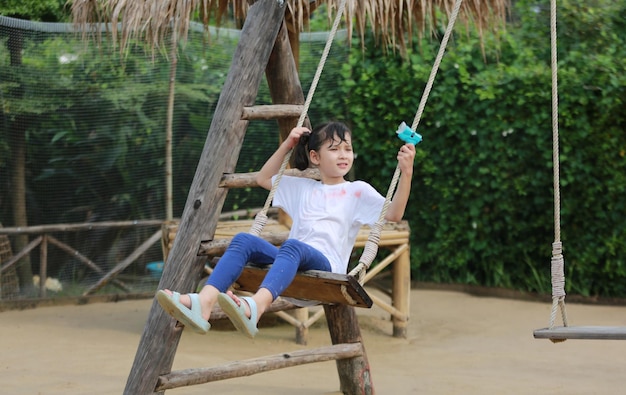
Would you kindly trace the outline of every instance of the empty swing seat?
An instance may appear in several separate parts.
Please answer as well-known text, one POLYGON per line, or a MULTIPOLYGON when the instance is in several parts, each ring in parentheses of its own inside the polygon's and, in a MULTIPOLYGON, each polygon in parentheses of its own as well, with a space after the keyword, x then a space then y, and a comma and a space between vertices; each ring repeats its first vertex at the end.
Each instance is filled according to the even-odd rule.
POLYGON ((609 340, 626 340, 626 327, 604 326, 564 326, 559 327, 538 329, 533 332, 534 338, 539 339, 564 340, 569 339, 609 340))

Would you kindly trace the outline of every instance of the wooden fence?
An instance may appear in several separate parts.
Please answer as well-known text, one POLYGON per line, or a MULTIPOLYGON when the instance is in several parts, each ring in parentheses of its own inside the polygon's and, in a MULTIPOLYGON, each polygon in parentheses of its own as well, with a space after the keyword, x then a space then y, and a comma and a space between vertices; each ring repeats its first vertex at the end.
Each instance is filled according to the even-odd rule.
POLYGON ((47 298, 47 293, 46 285, 48 265, 48 251, 49 245, 55 246, 80 262, 100 277, 97 281, 82 292, 83 297, 92 295, 109 283, 120 289, 125 293, 132 293, 132 289, 122 281, 116 278, 120 273, 138 259, 151 247, 162 239, 162 220, 139 220, 135 221, 116 221, 89 223, 63 224, 46 225, 23 227, 0 227, 0 236, 6 241, 8 236, 29 235, 34 237, 23 249, 12 254, 5 254, 0 261, 0 278, 14 272, 17 263, 23 258, 30 254, 39 246, 39 298, 47 298), (56 238, 52 234, 87 231, 98 229, 125 228, 138 228, 140 227, 158 227, 157 231, 144 241, 130 254, 119 262, 109 271, 105 271, 91 259, 73 247, 56 238))
MULTIPOLYGON (((56 247, 78 261, 98 276, 98 280, 87 287, 78 298, 78 303, 86 302, 85 298, 102 299, 94 297, 97 291, 109 283, 123 291, 110 297, 116 301, 122 298, 153 297, 153 291, 138 293, 120 279, 119 275, 138 259, 156 243, 160 243, 164 255, 169 246, 161 244, 167 240, 168 230, 171 223, 178 221, 150 220, 134 220, 132 221, 115 221, 84 223, 43 225, 24 227, 0 227, 0 302, 4 303, 13 301, 14 308, 22 308, 24 302, 18 292, 16 268, 18 262, 39 247, 40 261, 38 296, 41 302, 36 302, 31 299, 26 303, 30 305, 42 304, 41 300, 47 299, 49 293, 45 286, 48 275, 48 249, 49 245, 56 247), (158 227, 156 231, 123 259, 116 263, 114 267, 107 271, 103 270, 98 264, 75 248, 53 236, 52 233, 84 232, 99 229, 141 228, 158 227), (18 235, 28 235, 35 237, 20 251, 12 252, 8 236, 18 235)), ((253 208, 221 213, 219 220, 240 219, 249 219, 259 212, 262 208, 253 208)), ((268 215, 276 215, 277 210, 272 208, 268 211, 268 215)))

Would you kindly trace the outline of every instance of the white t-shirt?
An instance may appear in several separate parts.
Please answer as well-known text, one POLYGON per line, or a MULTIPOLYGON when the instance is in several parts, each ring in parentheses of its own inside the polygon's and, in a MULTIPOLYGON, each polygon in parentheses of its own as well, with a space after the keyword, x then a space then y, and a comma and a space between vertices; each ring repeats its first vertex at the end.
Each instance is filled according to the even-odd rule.
POLYGON ((357 235, 362 225, 374 225, 379 218, 385 198, 370 185, 363 181, 347 182, 335 185, 325 185, 319 181, 306 178, 283 176, 275 193, 273 201, 273 205, 284 209, 293 221, 289 237, 299 240, 317 249, 327 257, 334 273, 346 273, 349 260, 357 235))

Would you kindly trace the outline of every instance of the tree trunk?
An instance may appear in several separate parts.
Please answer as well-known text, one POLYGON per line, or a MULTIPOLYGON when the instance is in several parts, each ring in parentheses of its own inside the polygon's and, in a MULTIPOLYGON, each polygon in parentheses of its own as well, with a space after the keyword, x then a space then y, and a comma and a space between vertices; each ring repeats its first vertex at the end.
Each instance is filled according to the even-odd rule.
MULTIPOLYGON (((13 227, 24 227, 28 226, 26 202, 26 143, 25 139, 27 126, 27 118, 19 113, 9 124, 9 144, 11 155, 11 180, 10 195, 13 214, 13 227)), ((27 255, 18 263, 17 267, 20 289, 24 294, 29 295, 34 291, 32 270, 30 256, 27 255)), ((10 61, 11 67, 19 68, 22 64, 23 37, 21 31, 13 30, 10 34, 7 44, 10 54, 10 61)), ((21 251, 29 242, 27 235, 16 235, 15 240, 15 251, 21 251)), ((17 99, 23 96, 23 87, 19 86, 12 90, 11 95, 17 99)))

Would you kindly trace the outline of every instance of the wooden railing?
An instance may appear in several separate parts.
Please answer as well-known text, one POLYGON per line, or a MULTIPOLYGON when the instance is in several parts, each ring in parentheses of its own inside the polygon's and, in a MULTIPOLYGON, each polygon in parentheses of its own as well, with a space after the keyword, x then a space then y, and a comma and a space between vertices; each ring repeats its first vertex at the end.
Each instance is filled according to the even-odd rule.
POLYGON ((38 246, 40 251, 39 292, 41 298, 45 298, 47 293, 45 285, 47 277, 48 261, 48 244, 54 245, 74 258, 91 270, 101 276, 99 280, 83 292, 83 296, 93 294, 109 282, 126 292, 131 292, 130 288, 120 280, 115 278, 116 276, 134 262, 153 245, 161 240, 161 230, 162 220, 139 220, 135 221, 117 221, 86 223, 44 225, 24 227, 0 227, 0 235, 36 235, 22 250, 17 252, 0 266, 0 276, 14 266, 23 258, 31 253, 38 246), (106 272, 89 258, 76 249, 54 237, 51 233, 59 233, 89 231, 99 229, 145 227, 153 227, 158 226, 158 230, 153 234, 124 259, 116 264, 114 268, 106 272))
MULTIPOLYGON (((134 220, 130 221, 115 221, 63 224, 56 224, 21 227, 0 227, 0 235, 14 236, 21 235, 35 236, 24 248, 8 257, 0 258, 0 278, 13 268, 21 259, 30 254, 38 247, 40 252, 39 291, 39 298, 47 298, 46 280, 48 276, 48 246, 53 245, 79 261, 89 269, 100 276, 97 282, 90 286, 83 292, 82 296, 92 295, 109 283, 117 287, 126 293, 131 293, 132 289, 118 278, 119 274, 140 258, 143 254, 157 242, 163 242, 167 235, 168 224, 179 221, 149 220, 134 220), (127 228, 139 228, 142 227, 158 227, 158 230, 154 233, 125 258, 108 271, 104 270, 91 259, 73 247, 53 236, 52 233, 86 232, 98 229, 127 228)), ((220 214, 220 220, 226 220, 234 218, 250 218, 260 211, 260 207, 233 211, 220 214)), ((233 181, 227 176, 224 183, 234 182, 235 184, 247 183, 248 177, 234 177, 230 175, 233 181)), ((164 253, 169 247, 161 245, 164 253)), ((270 211, 274 213, 274 208, 270 211)))

